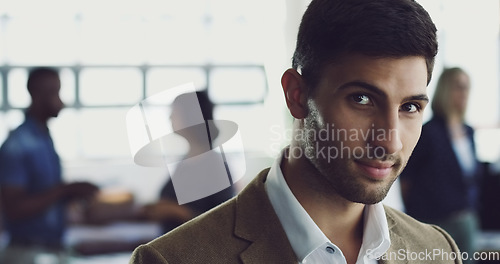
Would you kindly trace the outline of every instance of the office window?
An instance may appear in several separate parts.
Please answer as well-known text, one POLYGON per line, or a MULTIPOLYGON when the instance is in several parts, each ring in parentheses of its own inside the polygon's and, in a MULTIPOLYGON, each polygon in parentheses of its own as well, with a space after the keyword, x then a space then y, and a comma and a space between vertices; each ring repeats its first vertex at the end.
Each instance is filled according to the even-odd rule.
MULTIPOLYGON (((215 119, 228 119, 238 124, 246 151, 262 150, 266 142, 261 140, 269 129, 255 130, 256 116, 266 115, 263 102, 268 92, 264 63, 271 58, 266 57, 269 46, 279 45, 275 32, 270 30, 269 24, 280 24, 272 27, 281 29, 285 4, 283 0, 274 1, 210 0, 178 1, 173 0, 117 1, 88 0, 77 4, 71 1, 53 0, 49 6, 46 2, 7 0, 0 6, 0 67, 7 75, 5 89, 0 96, 0 144, 4 141, 9 130, 16 128, 24 119, 24 108, 29 106, 30 98, 26 88, 28 70, 35 66, 48 66, 60 69, 61 85, 60 96, 66 107, 48 123, 57 150, 62 160, 65 180, 92 180, 99 184, 111 182, 130 187, 138 201, 156 199, 158 193, 149 186, 158 187, 166 177, 165 168, 147 168, 148 184, 142 180, 143 168, 134 164, 129 146, 126 116, 129 109, 146 98, 182 84, 192 82, 197 90, 208 88, 212 99, 216 102, 215 119), (124 169, 116 172, 114 164, 122 164, 124 169), (269 10, 272 5, 282 8, 269 10), (155 178, 156 173, 164 178, 155 178)), ((149 125, 157 131, 166 131, 169 124, 170 109, 167 101, 149 108, 161 120, 149 125)), ((179 154, 184 152, 186 144, 173 147, 179 154)), ((155 132, 155 138, 163 135, 159 132, 155 132)))
POLYGON ((4 102, 3 98, 4 96, 4 89, 7 87, 4 87, 3 81, 3 77, 0 73, 0 108, 2 107, 4 102))
POLYGON ((81 147, 86 156, 90 158, 128 157, 130 154, 128 143, 126 124, 124 118, 129 108, 104 108, 100 109, 96 108, 94 109, 82 109, 79 114, 79 125, 81 129, 81 147))
POLYGON ((82 71, 80 77, 80 96, 82 104, 87 106, 112 105, 127 105, 134 104, 142 98, 142 89, 143 85, 142 74, 137 68, 88 68, 83 70, 82 71))
POLYGON ((18 109, 12 109, 5 112, 4 113, 3 118, 5 126, 4 128, 8 131, 10 131, 14 129, 22 123, 24 119, 24 110, 18 109))
POLYGON ((62 101, 67 105, 73 105, 75 102, 76 87, 75 80, 75 76, 74 71, 69 68, 62 68, 59 72, 61 82, 61 86, 60 95, 62 101))
MULTIPOLYGON (((0 10, 0 39, 1 37, 6 35, 5 28, 6 30, 6 21, 5 16, 0 10)), ((0 41, 0 63, 3 64, 5 63, 6 55, 7 57, 6 50, 6 45, 5 41, 0 41)))
POLYGON ((148 70, 147 75, 147 84, 146 97, 148 97, 165 90, 171 88, 190 82, 192 82, 197 90, 206 89, 207 85, 206 79, 207 79, 206 73, 204 72, 202 68, 161 68, 159 67, 148 70))
POLYGON ((28 71, 24 68, 14 68, 9 71, 8 76, 8 99, 11 106, 17 108, 25 108, 29 106, 30 102, 30 97, 27 88, 28 71))
POLYGON ((62 111, 57 119, 50 120, 50 128, 54 139, 55 145, 61 157, 63 157, 67 160, 74 160, 84 157, 91 160, 97 159, 130 158, 130 152, 128 144, 126 125, 124 118, 129 108, 85 108, 78 110, 67 108, 62 111))
POLYGON ((49 127, 54 141, 55 147, 60 157, 64 160, 76 160, 85 156, 83 152, 81 138, 83 134, 86 134, 85 130, 82 126, 80 119, 80 115, 78 111, 70 107, 66 107, 60 112, 58 117, 50 120, 49 127))
POLYGON ((211 99, 216 103, 221 104, 234 104, 243 103, 243 104, 263 102, 266 94, 267 88, 265 74, 262 68, 216 68, 211 72, 210 81, 210 91, 209 91, 211 99))
MULTIPOLYGON (((9 129, 8 129, 6 125, 2 125, 4 126, 0 126, 0 142, 3 142, 6 138, 8 134, 9 129)), ((0 112, 0 124, 6 124, 7 122, 5 116, 6 115, 2 112, 0 112)))
MULTIPOLYGON (((27 90, 27 83, 29 72, 29 68, 14 68, 9 71, 8 78, 8 90, 9 97, 8 99, 10 106, 17 108, 25 108, 29 106, 31 99, 28 91, 27 90)), ((60 70, 61 87, 60 96, 63 101, 66 105, 74 104, 75 100, 75 79, 73 71, 68 68, 64 68, 60 70)), ((1 104, 1 99, 3 95, 0 95, 0 106, 1 104)), ((1 75, 0 80, 1 82, 1 75)))
MULTIPOLYGON (((235 122, 237 125, 242 137, 245 151, 262 151, 262 139, 267 137, 269 130, 269 126, 266 125, 267 122, 274 122, 277 120, 266 120, 264 117, 269 114, 265 112, 264 108, 259 105, 253 104, 248 105, 235 105, 219 106, 214 109, 214 115, 221 120, 229 120, 235 122)), ((238 150, 236 146, 226 145, 224 150, 229 152, 238 150)))
POLYGON ((20 110, 8 110, 10 111, 1 112, 0 110, 0 144, 6 139, 10 131, 16 128, 24 119, 24 115, 22 111, 20 110))

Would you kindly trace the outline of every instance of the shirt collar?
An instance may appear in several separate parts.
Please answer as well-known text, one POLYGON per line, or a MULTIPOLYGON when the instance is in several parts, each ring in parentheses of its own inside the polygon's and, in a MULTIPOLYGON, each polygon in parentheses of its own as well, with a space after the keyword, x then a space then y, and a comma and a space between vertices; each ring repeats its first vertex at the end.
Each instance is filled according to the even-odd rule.
MULTIPOLYGON (((291 191, 286 182, 280 167, 284 151, 280 156, 276 159, 269 171, 265 185, 270 201, 280 221, 294 252, 298 258, 299 262, 303 262, 305 258, 318 248, 327 243, 332 243, 319 228, 301 205, 291 191)), ((390 241, 388 225, 384 209, 382 203, 378 203, 373 205, 366 205, 364 215, 364 226, 363 241, 358 258, 359 261, 364 258, 377 258, 383 255, 390 246, 390 241)))
POLYGON ((26 113, 25 114, 25 120, 24 122, 27 127, 32 131, 38 135, 36 136, 43 136, 48 134, 50 135, 47 125, 45 127, 38 122, 35 118, 26 113))

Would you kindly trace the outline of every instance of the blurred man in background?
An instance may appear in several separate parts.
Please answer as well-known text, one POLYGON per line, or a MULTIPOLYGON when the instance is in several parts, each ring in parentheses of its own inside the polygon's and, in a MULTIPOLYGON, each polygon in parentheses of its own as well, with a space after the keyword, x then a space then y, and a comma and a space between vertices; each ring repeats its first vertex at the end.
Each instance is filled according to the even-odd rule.
MULTIPOLYGON (((191 179, 207 174, 199 172, 196 166, 203 166, 205 164, 211 164, 218 161, 217 157, 206 154, 213 148, 212 141, 219 135, 219 129, 215 125, 210 128, 209 133, 207 133, 207 128, 213 119, 213 115, 214 105, 210 99, 207 90, 202 90, 195 93, 188 93, 179 95, 172 103, 172 113, 170 117, 174 131, 181 136, 186 139, 189 145, 189 149, 185 156, 185 160, 194 157, 198 157, 196 162, 180 163, 174 172, 172 177, 166 183, 162 189, 160 195, 160 200, 153 204, 147 205, 144 209, 144 213, 149 219, 161 221, 163 232, 166 233, 172 230, 178 226, 233 197, 237 191, 233 184, 225 189, 201 199, 196 200, 185 204, 179 204, 176 194, 183 188, 176 189, 173 178, 181 179, 180 183, 187 178, 191 179), (190 120, 190 115, 193 111, 192 98, 197 98, 205 124, 200 125, 189 128, 185 128, 185 124, 190 120)), ((230 172, 226 164, 225 164, 228 177, 230 177, 230 172)))
POLYGON ((89 198, 99 190, 94 184, 83 182, 65 184, 62 180, 62 175, 60 159, 55 149, 47 124, 50 118, 57 117, 64 105, 59 96, 61 84, 58 71, 50 68, 35 68, 30 71, 27 86, 32 102, 25 114, 25 120, 18 128, 11 132, 6 140, 0 148, 0 191, 5 222, 5 228, 10 238, 9 244, 0 257, 0 263, 33 263, 40 253, 51 253, 58 257, 60 263, 64 262, 65 257, 63 241, 64 232, 66 228, 65 205, 69 200, 89 198))

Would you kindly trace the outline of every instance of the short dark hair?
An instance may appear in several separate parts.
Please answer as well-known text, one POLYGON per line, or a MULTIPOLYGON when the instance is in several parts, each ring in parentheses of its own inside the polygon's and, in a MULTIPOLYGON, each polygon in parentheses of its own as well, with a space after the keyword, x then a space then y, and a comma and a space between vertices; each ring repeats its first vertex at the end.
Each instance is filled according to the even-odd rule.
POLYGON ((303 17, 300 25, 295 52, 293 56, 292 67, 300 71, 309 86, 315 87, 325 66, 348 54, 359 54, 376 57, 391 57, 398 58, 406 56, 421 56, 425 58, 427 67, 427 82, 431 79, 434 62, 438 47, 436 35, 436 28, 429 15, 422 6, 412 0, 312 0, 303 17))
POLYGON ((42 78, 48 76, 59 76, 59 72, 58 69, 49 67, 36 67, 30 69, 27 84, 27 89, 31 95, 33 91, 36 87, 36 83, 38 83, 41 77, 42 78))

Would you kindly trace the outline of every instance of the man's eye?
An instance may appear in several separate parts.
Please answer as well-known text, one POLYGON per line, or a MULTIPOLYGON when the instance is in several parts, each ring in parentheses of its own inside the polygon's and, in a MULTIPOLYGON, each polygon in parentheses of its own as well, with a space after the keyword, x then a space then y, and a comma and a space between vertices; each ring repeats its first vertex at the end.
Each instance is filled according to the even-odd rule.
POLYGON ((362 105, 367 105, 371 103, 371 102, 370 98, 366 95, 360 94, 356 94, 358 95, 353 95, 352 97, 355 102, 362 105))
POLYGON ((419 112, 421 108, 418 104, 412 103, 407 103, 402 106, 402 109, 404 112, 413 113, 419 112))

